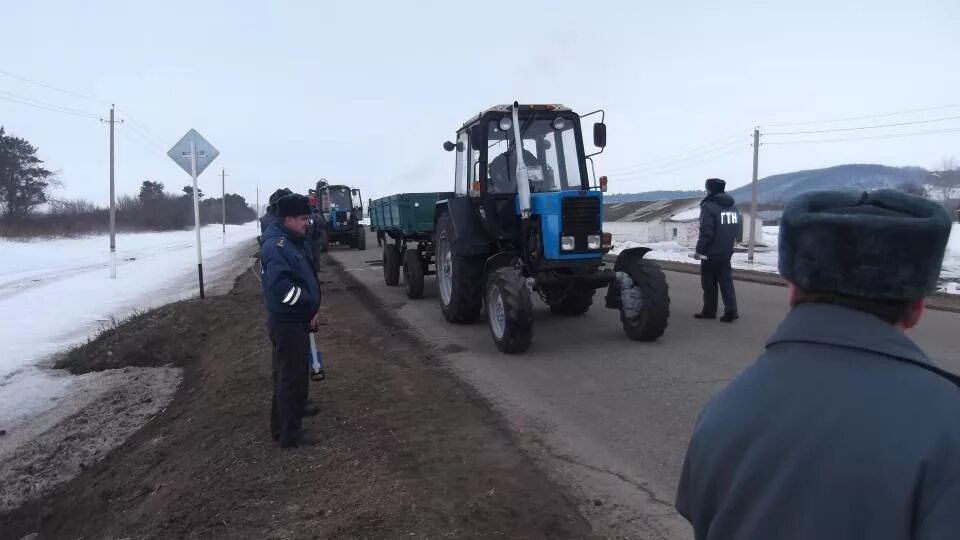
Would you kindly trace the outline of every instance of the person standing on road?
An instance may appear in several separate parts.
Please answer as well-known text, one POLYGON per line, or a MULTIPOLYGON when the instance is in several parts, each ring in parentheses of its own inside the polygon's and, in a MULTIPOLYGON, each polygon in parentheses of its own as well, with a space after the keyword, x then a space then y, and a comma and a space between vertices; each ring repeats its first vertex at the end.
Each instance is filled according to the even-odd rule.
POLYGON ((724 315, 719 319, 724 322, 732 322, 739 318, 735 291, 732 277, 731 262, 735 244, 742 240, 742 221, 740 211, 736 208, 734 199, 725 192, 725 181, 712 177, 705 182, 707 195, 700 204, 701 208, 699 236, 694 257, 701 261, 701 280, 703 291, 703 309, 694 316, 699 319, 716 319, 718 306, 718 287, 724 303, 724 315))
POLYGON ((295 447, 304 442, 301 437, 301 420, 304 415, 309 385, 309 370, 308 359, 310 355, 309 332, 317 328, 321 291, 315 268, 304 252, 303 245, 310 216, 310 210, 306 196, 291 194, 278 199, 275 206, 278 221, 267 228, 261 250, 263 294, 268 314, 268 329, 273 348, 272 362, 273 388, 270 428, 272 437, 282 448, 295 447))
POLYGON ((960 378, 938 368, 904 332, 920 322, 926 296, 935 291, 951 227, 950 218, 939 204, 889 189, 870 193, 822 192, 798 196, 785 209, 780 230, 779 271, 790 284, 791 311, 767 343, 765 353, 711 400, 701 413, 688 448, 677 495, 676 508, 693 525, 696 539, 869 539, 873 540, 944 539, 960 538, 960 378))

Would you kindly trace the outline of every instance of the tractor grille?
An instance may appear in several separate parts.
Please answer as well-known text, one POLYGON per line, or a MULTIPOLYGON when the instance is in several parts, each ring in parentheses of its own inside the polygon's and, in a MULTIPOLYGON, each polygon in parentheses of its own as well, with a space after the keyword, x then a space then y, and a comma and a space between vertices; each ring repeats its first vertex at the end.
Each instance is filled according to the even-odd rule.
POLYGON ((562 199, 562 235, 575 237, 575 251, 587 251, 587 236, 591 234, 599 234, 602 228, 600 221, 600 199, 596 197, 567 197, 562 199))

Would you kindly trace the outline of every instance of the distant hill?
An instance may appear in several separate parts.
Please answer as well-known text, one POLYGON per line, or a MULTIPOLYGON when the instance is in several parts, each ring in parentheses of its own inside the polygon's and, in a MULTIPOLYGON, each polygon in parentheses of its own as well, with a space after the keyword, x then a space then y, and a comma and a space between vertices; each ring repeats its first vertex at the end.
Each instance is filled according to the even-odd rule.
MULTIPOLYGON (((807 170, 770 176, 758 180, 758 202, 765 206, 784 204, 796 195, 815 190, 842 189, 870 190, 885 188, 901 189, 921 194, 941 202, 960 199, 960 170, 934 172, 918 167, 895 167, 867 164, 849 164, 820 169, 807 170)), ((640 193, 621 193, 604 196, 607 202, 626 202, 675 199, 701 196, 703 191, 653 191, 640 193)), ((749 183, 730 192, 740 205, 751 201, 751 187, 749 183)), ((741 183, 728 178, 728 185, 741 183)))
MULTIPOLYGON (((933 177, 929 171, 918 167, 905 167, 899 168, 880 165, 852 164, 819 169, 794 172, 766 177, 758 182, 758 200, 762 203, 785 203, 797 195, 811 191, 835 189, 846 189, 867 190, 887 188, 902 189, 912 186, 924 186, 931 183, 933 177)), ((739 202, 750 201, 752 187, 748 184, 729 193, 739 202)))
POLYGON ((604 196, 604 201, 608 203, 637 202, 644 201, 673 200, 703 196, 703 191, 686 191, 674 190, 672 191, 654 191, 638 193, 623 193, 609 194, 604 196))

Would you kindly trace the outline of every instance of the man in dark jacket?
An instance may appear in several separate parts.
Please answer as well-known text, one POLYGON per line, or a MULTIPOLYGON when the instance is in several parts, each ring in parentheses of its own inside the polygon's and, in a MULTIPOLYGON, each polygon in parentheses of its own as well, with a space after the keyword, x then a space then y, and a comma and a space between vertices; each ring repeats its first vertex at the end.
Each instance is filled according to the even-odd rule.
POLYGON ((791 286, 792 310, 770 339, 762 356, 711 400, 700 415, 688 449, 677 496, 677 510, 692 523, 697 539, 779 540, 814 539, 927 540, 960 538, 960 379, 934 366, 928 357, 903 332, 920 322, 925 296, 935 291, 951 223, 939 204, 894 191, 868 192, 823 192, 797 196, 785 210, 780 231, 779 270, 791 286))
POLYGON ((268 328, 273 347, 273 395, 270 427, 272 436, 284 448, 296 446, 301 443, 301 422, 307 397, 309 381, 308 357, 310 353, 309 332, 316 329, 321 293, 314 266, 302 248, 310 213, 306 197, 295 193, 279 198, 275 205, 278 221, 267 228, 261 250, 263 294, 268 314, 268 328))
POLYGON ((724 303, 724 315, 719 319, 724 322, 732 322, 739 318, 735 291, 732 277, 731 262, 735 244, 742 239, 742 230, 741 215, 732 197, 725 192, 725 181, 711 177, 705 184, 707 195, 700 204, 701 208, 699 237, 696 248, 695 258, 701 261, 701 279, 703 291, 703 309, 694 316, 699 319, 716 319, 718 306, 718 287, 724 303))

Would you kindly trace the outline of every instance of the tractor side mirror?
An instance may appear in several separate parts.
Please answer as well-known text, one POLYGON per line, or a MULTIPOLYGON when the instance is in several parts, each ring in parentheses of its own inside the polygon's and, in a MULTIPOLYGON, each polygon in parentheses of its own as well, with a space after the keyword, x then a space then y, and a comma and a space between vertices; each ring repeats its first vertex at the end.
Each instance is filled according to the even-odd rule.
POLYGON ((594 124, 593 133, 594 145, 599 148, 605 148, 606 144, 606 127, 605 123, 599 122, 594 124))
POLYGON ((470 138, 470 143, 472 150, 479 151, 482 149, 484 137, 484 126, 479 124, 471 127, 470 138))
POLYGON ((447 141, 443 143, 443 149, 448 152, 449 152, 453 151, 456 147, 456 145, 449 141, 447 141))

